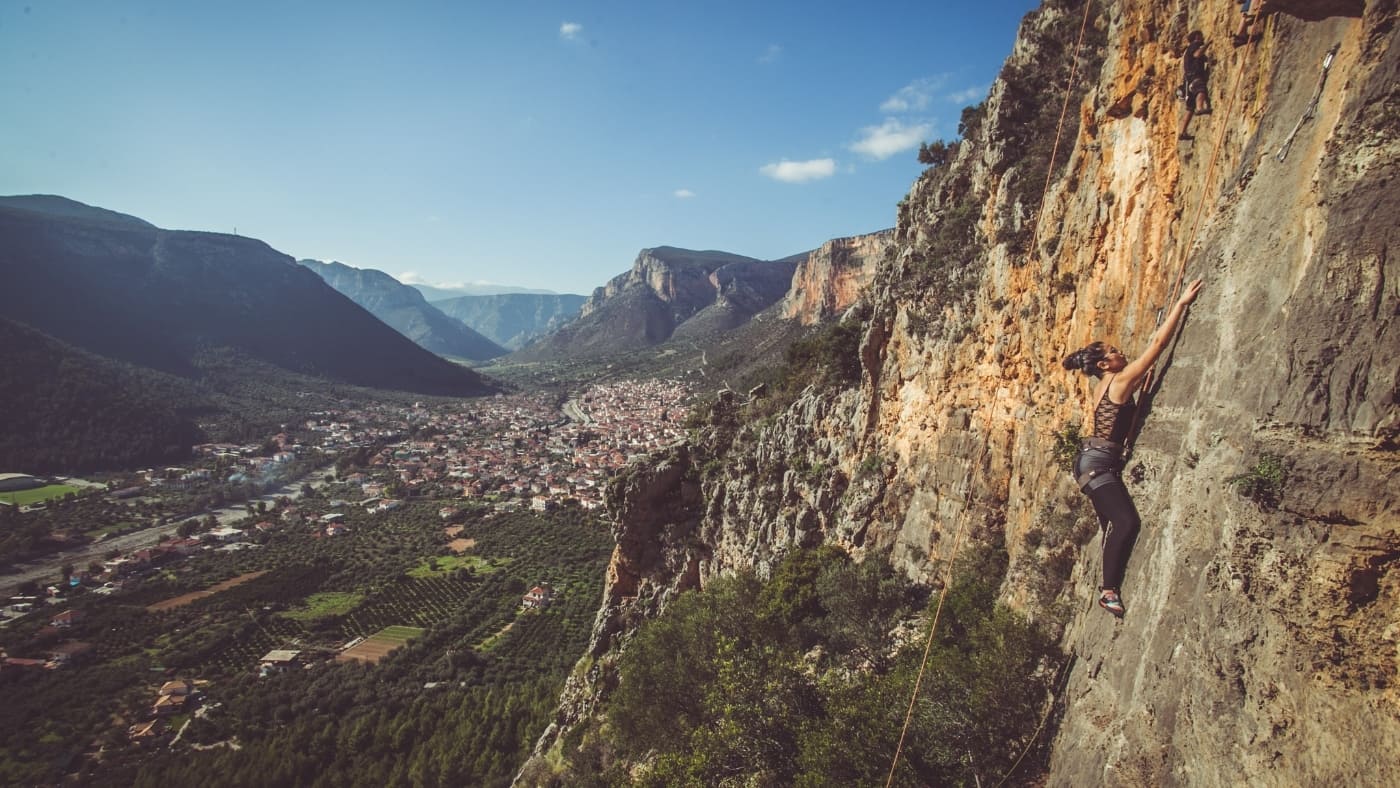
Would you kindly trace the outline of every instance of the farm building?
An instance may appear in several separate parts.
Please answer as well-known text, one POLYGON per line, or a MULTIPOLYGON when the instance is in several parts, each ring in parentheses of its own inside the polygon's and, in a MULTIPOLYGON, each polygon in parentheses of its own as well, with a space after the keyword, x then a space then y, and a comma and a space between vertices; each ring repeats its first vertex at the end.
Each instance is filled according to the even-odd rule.
POLYGON ((301 652, 296 650, 272 650, 260 660, 260 675, 265 676, 277 672, 283 672, 294 667, 300 666, 300 660, 301 652))
POLYGON ((534 587, 522 597, 522 606, 531 609, 542 609, 547 607, 554 601, 555 591, 548 583, 542 583, 534 587))

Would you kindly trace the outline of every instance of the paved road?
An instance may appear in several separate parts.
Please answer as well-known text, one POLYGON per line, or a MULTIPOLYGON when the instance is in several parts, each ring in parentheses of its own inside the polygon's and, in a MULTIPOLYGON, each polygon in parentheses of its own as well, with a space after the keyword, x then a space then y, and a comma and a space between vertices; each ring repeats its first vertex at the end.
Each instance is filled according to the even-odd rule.
POLYGON ((565 402, 562 408, 563 415, 576 422, 583 423, 591 423, 593 420, 581 407, 579 403, 576 399, 571 398, 565 402))
MULTIPOLYGON (((154 526, 51 554, 35 561, 13 565, 12 571, 0 574, 0 600, 14 595, 19 585, 30 580, 53 582, 60 579, 63 565, 70 564, 77 568, 83 568, 93 561, 102 559, 113 550, 126 553, 154 545, 175 532, 175 523, 161 526, 154 526)), ((313 472, 305 478, 289 482, 277 490, 266 494, 255 500, 263 500, 271 504, 277 497, 285 496, 293 500, 300 499, 302 483, 309 483, 314 488, 321 488, 333 471, 333 466, 313 472)), ((221 525, 226 525, 247 517, 247 510, 243 504, 212 511, 221 525)), ((189 516, 203 518, 207 513, 189 516)))

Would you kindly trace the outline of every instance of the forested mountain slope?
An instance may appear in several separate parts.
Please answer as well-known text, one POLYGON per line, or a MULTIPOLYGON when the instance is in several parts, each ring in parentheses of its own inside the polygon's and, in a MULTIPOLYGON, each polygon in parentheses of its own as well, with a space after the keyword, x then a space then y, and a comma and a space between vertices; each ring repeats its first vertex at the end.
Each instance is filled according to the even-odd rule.
POLYGON ((471 395, 494 390, 475 373, 437 357, 387 327, 289 258, 254 239, 215 233, 163 230, 132 218, 55 197, 25 197, 0 204, 0 273, 7 284, 0 298, 0 315, 98 355, 186 377, 199 376, 197 357, 214 348, 228 348, 286 370, 352 384, 426 394, 471 395))

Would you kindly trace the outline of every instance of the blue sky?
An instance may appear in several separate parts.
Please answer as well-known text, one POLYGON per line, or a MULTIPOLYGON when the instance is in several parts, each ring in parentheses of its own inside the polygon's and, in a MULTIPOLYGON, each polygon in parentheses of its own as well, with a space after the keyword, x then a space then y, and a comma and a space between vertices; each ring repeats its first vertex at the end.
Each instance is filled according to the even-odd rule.
POLYGON ((442 2, 185 2, 5 0, 0 9, 0 194, 57 194, 143 218, 165 228, 232 232, 255 237, 296 258, 331 259, 425 283, 491 282, 585 294, 629 267, 640 248, 667 245, 777 259, 843 236, 892 227, 897 204, 922 169, 915 159, 919 141, 954 137, 961 107, 981 100, 1007 54, 1030 0, 954 4, 887 2, 442 2))

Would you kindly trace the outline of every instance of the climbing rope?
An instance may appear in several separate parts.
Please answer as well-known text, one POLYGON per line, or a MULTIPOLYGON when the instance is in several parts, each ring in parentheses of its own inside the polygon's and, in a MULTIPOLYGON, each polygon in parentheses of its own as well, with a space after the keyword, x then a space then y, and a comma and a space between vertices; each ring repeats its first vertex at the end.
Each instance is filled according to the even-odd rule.
POLYGON ((1084 12, 1073 56, 1070 75, 1052 147, 1041 197, 1037 207, 1028 251, 1035 249, 1038 238, 1039 221, 1054 171, 1054 166, 1068 108, 1077 77, 1079 57, 1089 18, 1089 12, 1093 4, 1093 0, 1086 0, 1084 12))
POLYGON ((1059 697, 1067 684, 1070 673, 1070 665, 1074 662, 1073 657, 1062 665, 1060 671, 1060 679, 1056 683, 1058 688, 1050 694, 1050 701, 1046 706, 1036 729, 1028 741, 1026 746, 1005 774, 993 788, 1001 788, 1011 777, 1029 752, 1041 733, 1055 705, 1055 699, 1059 697))
MULTIPOLYGON (((959 550, 966 518, 963 518, 956 533, 952 550, 946 563, 944 581, 930 626, 926 644, 887 779, 886 788, 892 785, 913 715, 939 620, 948 589, 952 581, 952 569, 959 550)), ((1029 247, 1035 250, 1038 236, 1039 222, 1054 170, 1054 166, 1070 101, 1078 75, 1078 63, 1091 10, 1095 0, 1085 0, 1083 17, 1073 55, 1071 70, 1062 105, 1040 201, 1036 210, 1029 247)), ((970 489, 971 476, 974 465, 970 465, 963 489, 970 489)), ((982 458, 985 459, 987 447, 984 443, 982 458)))
MULTIPOLYGON (((966 520, 962 518, 955 536, 952 549, 945 563, 942 585, 920 665, 899 739, 887 779, 886 788, 892 784, 913 715, 915 706, 930 654, 937 625, 949 587, 951 586, 954 561, 959 551, 966 520)), ((969 492, 965 503, 971 503, 970 488, 973 469, 985 460, 988 444, 984 444, 982 455, 976 464, 969 464, 964 481, 964 490, 969 492)))

